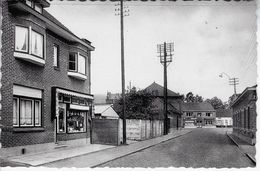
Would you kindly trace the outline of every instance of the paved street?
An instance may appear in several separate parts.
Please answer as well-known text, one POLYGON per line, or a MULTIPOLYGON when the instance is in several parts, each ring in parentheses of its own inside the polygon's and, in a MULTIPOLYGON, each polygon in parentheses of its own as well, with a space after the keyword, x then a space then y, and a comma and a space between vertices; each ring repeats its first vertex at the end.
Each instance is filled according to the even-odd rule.
POLYGON ((243 154, 239 150, 230 140, 225 134, 227 129, 218 128, 214 129, 208 129, 198 128, 190 133, 175 139, 170 140, 152 147, 130 155, 124 157, 104 164, 98 167, 166 167, 218 167, 216 168, 225 167, 254 167, 253 163, 243 154))

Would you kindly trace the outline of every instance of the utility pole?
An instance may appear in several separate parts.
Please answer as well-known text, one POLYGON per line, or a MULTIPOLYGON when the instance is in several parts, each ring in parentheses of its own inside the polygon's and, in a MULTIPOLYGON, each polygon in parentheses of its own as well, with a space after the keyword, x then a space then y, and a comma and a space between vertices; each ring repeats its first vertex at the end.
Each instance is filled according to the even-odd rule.
POLYGON ((166 101, 168 101, 167 82, 167 67, 172 61, 172 53, 174 50, 174 44, 172 43, 168 43, 164 42, 164 44, 158 44, 157 47, 157 53, 159 53, 160 61, 164 68, 164 102, 164 110, 163 108, 164 114, 164 135, 168 134, 168 115, 167 110, 168 112, 168 105, 167 107, 168 102, 166 101))
POLYGON ((239 83, 239 79, 234 77, 235 78, 229 78, 229 85, 235 86, 234 87, 234 94, 237 95, 236 90, 236 85, 240 84, 239 83))
POLYGON ((229 79, 229 85, 235 86, 234 87, 234 94, 237 95, 236 90, 236 85, 240 84, 239 83, 239 79, 234 77, 232 79, 227 73, 223 72, 218 76, 222 78, 223 78, 223 75, 226 75, 229 79))
MULTIPOLYGON (((115 11, 120 11, 120 24, 121 42, 121 71, 122 89, 122 95, 123 105, 122 109, 123 121, 123 144, 126 144, 126 116, 125 112, 126 108, 125 97, 125 74, 124 57, 124 16, 129 16, 124 14, 127 12, 129 12, 129 10, 124 10, 124 8, 126 8, 123 3, 124 1, 125 0, 120 0, 120 9, 115 9, 115 11)), ((118 15, 117 13, 116 15, 118 15)))

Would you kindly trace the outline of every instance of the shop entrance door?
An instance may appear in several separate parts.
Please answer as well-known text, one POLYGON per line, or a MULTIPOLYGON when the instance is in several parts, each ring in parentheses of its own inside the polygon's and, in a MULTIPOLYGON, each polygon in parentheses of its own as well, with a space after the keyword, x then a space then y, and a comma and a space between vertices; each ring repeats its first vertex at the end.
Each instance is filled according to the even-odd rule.
POLYGON ((58 109, 58 115, 56 117, 56 129, 55 127, 56 133, 56 143, 61 144, 62 138, 62 134, 66 133, 66 104, 62 103, 60 103, 58 109))

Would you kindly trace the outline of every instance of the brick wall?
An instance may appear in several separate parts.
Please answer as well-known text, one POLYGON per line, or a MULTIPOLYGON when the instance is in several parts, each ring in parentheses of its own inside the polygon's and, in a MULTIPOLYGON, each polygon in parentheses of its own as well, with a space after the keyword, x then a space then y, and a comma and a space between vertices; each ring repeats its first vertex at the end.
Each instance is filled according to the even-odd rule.
POLYGON ((2 0, 0 0, 0 148, 2 147, 1 138, 2 126, 1 128, 2 122, 2 106, 1 102, 2 100, 1 89, 2 85, 1 81, 2 75, 1 69, 2 63, 2 54, 1 50, 2 46, 2 0))
POLYGON ((256 122, 256 114, 257 116, 256 109, 256 100, 252 100, 254 99, 253 97, 255 93, 255 91, 252 91, 252 90, 246 93, 242 98, 241 96, 241 100, 234 105, 232 106, 233 120, 233 133, 251 144, 254 144, 255 142, 256 122), (250 120, 248 120, 248 106, 250 109, 250 120), (246 121, 245 123, 245 118, 244 116, 246 113, 246 121), (244 112, 244 109, 246 109, 246 112, 244 112), (248 129, 248 125, 249 123, 249 127, 248 129))
MULTIPOLYGON (((2 41, 3 45, 2 52, 3 57, 2 60, 2 87, 1 91, 2 95, 2 117, 4 125, 1 137, 2 137, 2 143, 3 147, 8 147, 33 144, 45 143, 54 141, 54 126, 53 121, 51 121, 51 86, 57 86, 85 93, 90 93, 90 82, 89 77, 86 81, 82 81, 69 77, 67 74, 69 51, 72 49, 65 41, 49 31, 44 31, 46 35, 46 53, 45 66, 43 67, 32 64, 31 63, 14 58, 13 54, 14 48, 14 35, 15 23, 24 24, 28 24, 28 20, 26 23, 18 16, 13 16, 13 14, 9 13, 7 6, 7 2, 3 2, 3 34, 2 41), (13 90, 12 91, 13 84, 18 84, 36 88, 43 90, 43 107, 42 116, 44 131, 42 132, 13 132, 12 122, 13 104, 12 100, 13 90), (59 62, 60 66, 59 70, 54 69, 53 64, 53 43, 59 45, 60 51, 60 60, 59 62)), ((29 18, 32 22, 30 24, 34 27, 40 29, 45 27, 44 23, 43 23, 32 16, 22 16, 29 18)), ((81 134, 76 134, 69 137, 71 139, 82 138, 81 134)), ((75 50, 76 50, 84 55, 88 55, 84 50, 72 48, 75 50)), ((89 75, 90 70, 88 70, 89 75)))

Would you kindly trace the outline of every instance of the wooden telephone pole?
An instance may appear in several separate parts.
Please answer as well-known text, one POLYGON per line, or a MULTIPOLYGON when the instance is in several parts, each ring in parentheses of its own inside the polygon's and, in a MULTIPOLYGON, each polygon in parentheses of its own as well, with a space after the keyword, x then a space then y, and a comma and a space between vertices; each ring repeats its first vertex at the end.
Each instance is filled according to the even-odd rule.
POLYGON ((157 47, 157 53, 159 53, 160 61, 161 64, 163 64, 164 70, 164 111, 164 135, 168 134, 168 128, 169 130, 168 123, 168 112, 167 114, 168 108, 168 102, 167 81, 167 67, 172 61, 172 53, 174 50, 174 44, 172 43, 168 43, 164 42, 164 44, 158 44, 157 47))
POLYGON ((129 12, 129 11, 124 5, 124 0, 119 0, 120 2, 120 7, 119 9, 115 9, 115 11, 120 11, 120 13, 115 15, 120 15, 120 25, 121 43, 121 71, 122 89, 122 95, 123 105, 122 109, 123 121, 123 144, 126 144, 126 116, 125 112, 126 108, 125 99, 125 73, 124 56, 124 18, 125 16, 129 16, 129 14, 125 14, 129 12))

